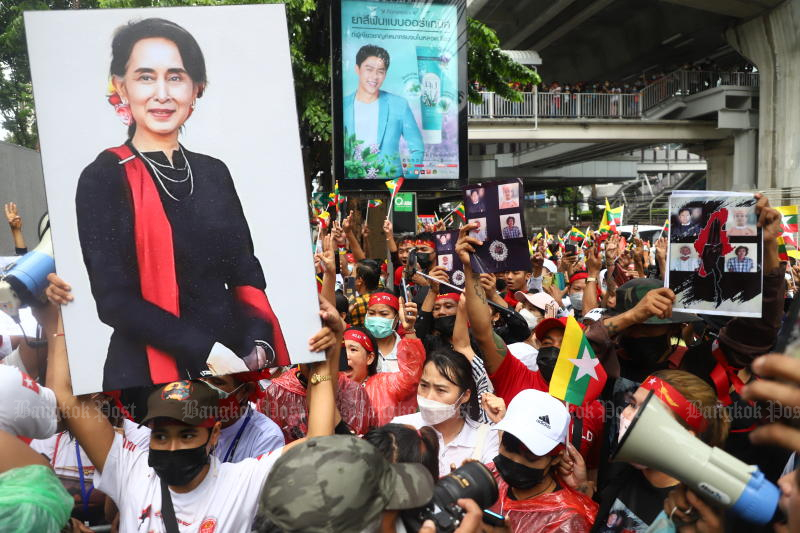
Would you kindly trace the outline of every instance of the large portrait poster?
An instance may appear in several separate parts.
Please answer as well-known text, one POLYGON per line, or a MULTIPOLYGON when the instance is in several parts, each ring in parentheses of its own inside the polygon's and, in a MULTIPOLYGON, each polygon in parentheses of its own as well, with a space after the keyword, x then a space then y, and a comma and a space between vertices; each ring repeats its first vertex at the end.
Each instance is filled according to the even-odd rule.
POLYGON ((673 309, 679 311, 714 315, 760 317, 762 308, 763 271, 762 266, 763 237, 761 228, 757 227, 756 200, 752 194, 717 191, 673 191, 669 204, 669 241, 665 285, 673 290, 676 296, 673 309))
POLYGON ((445 180, 454 181, 466 176, 466 90, 463 48, 463 0, 416 1, 341 0, 334 4, 334 95, 336 170, 346 188, 379 188, 384 180, 400 176, 421 181, 417 183, 406 181, 406 188, 419 188, 445 180))
POLYGON ((75 301, 62 309, 74 391, 78 394, 258 369, 293 362, 308 362, 322 357, 307 350, 307 339, 320 327, 306 216, 304 181, 285 13, 282 5, 26 12, 25 20, 57 274, 71 285, 75 301))

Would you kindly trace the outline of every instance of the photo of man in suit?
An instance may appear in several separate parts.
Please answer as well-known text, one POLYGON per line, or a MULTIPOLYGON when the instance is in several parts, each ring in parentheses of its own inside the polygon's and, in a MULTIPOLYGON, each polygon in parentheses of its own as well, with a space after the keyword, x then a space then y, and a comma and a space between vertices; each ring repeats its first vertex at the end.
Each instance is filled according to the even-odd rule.
POLYGON ((413 165, 422 163, 424 156, 424 145, 420 129, 408 103, 405 98, 380 89, 386 78, 390 63, 390 58, 386 49, 373 45, 365 45, 360 48, 356 56, 355 72, 358 77, 358 89, 343 99, 343 121, 346 135, 355 135, 361 146, 361 150, 368 148, 379 151, 387 166, 387 170, 391 167, 390 178, 406 174, 413 178, 413 165), (409 153, 409 164, 404 170, 400 156, 400 137, 405 140, 409 153))

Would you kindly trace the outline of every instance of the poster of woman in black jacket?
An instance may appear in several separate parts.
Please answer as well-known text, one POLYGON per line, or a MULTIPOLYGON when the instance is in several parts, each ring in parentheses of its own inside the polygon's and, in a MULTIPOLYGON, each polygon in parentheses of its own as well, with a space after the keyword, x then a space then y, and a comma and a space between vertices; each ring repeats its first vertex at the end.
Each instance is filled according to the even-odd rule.
POLYGON ((256 371, 314 357, 306 348, 307 334, 299 331, 317 327, 313 311, 315 301, 312 258, 302 240, 307 239, 299 135, 294 139, 285 132, 297 127, 294 105, 287 106, 285 94, 293 92, 287 38, 273 29, 246 34, 229 31, 250 26, 256 29, 274 24, 273 6, 238 6, 230 8, 177 8, 32 15, 32 61, 43 133, 43 166, 55 236, 54 245, 58 275, 72 285, 76 303, 65 308, 65 329, 75 392, 118 389, 214 375, 256 371), (55 45, 43 45, 48 24, 57 17, 62 31, 77 35, 81 27, 111 37, 101 64, 91 34, 81 33, 82 48, 69 39, 75 79, 55 92, 41 79, 56 78, 55 45), (69 115, 76 129, 90 132, 90 138, 52 138, 53 124, 69 115), (251 110, 253 88, 269 80, 276 100, 251 110), (103 68, 107 86, 84 98, 86 72, 101 74, 103 68), (269 57, 254 63, 254 51, 264 49, 272 41, 269 57), (284 283, 288 271, 310 282, 284 283), (103 97, 103 117, 87 110, 97 111, 98 96, 103 97), (85 117, 75 108, 87 101, 85 117), (43 69, 43 54, 46 49, 50 63, 43 69), (279 247, 279 240, 298 244, 279 247), (277 123, 263 126, 271 115, 277 123), (98 325, 81 327, 84 319, 98 325), (73 265, 79 253, 81 270, 73 265), (100 124, 96 135, 90 124, 100 124), (102 386, 98 366, 102 360, 102 386))

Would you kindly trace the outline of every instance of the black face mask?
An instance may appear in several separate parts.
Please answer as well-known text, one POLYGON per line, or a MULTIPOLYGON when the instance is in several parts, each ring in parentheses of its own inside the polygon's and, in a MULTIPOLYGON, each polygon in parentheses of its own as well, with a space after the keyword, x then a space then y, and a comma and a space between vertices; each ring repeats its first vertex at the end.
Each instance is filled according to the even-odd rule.
POLYGON ((186 485, 192 481, 209 461, 209 455, 206 449, 207 442, 196 448, 176 450, 157 450, 150 447, 148 461, 148 465, 154 469, 159 477, 171 486, 181 486, 186 485))
POLYGON ((433 329, 443 336, 448 338, 452 338, 455 323, 456 319, 456 315, 449 316, 445 316, 433 319, 433 329))
POLYGON ((511 487, 523 490, 529 489, 540 483, 544 478, 545 472, 548 468, 539 469, 526 466, 516 462, 499 453, 494 459, 494 463, 499 473, 505 482, 511 487))
POLYGON ((622 336, 620 343, 632 365, 648 370, 658 363, 662 356, 664 356, 670 345, 670 339, 669 335, 661 335, 663 336, 634 338, 622 336))
POLYGON ((549 347, 541 348, 538 353, 537 360, 538 369, 545 381, 549 383, 553 374, 560 348, 551 346, 549 347))
POLYGON ((431 266, 432 262, 431 253, 423 253, 417 252, 416 257, 418 265, 424 270, 427 270, 431 266))

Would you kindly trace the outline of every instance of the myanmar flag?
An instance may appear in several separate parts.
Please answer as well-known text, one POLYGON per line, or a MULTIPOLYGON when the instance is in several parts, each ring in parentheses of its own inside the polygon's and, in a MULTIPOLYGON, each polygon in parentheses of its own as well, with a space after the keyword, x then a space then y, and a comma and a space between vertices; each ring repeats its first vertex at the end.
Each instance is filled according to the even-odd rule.
POLYGON ((393 195, 398 193, 404 182, 404 177, 399 177, 392 180, 385 181, 386 187, 391 191, 393 195))
POLYGON ((455 214, 461 218, 462 222, 466 222, 465 208, 463 203, 462 203, 458 205, 458 206, 455 210, 455 214))
POLYGON ((369 200, 368 203, 368 207, 373 208, 380 206, 383 203, 382 200, 376 199, 374 200, 369 200))
POLYGON ((549 392, 552 396, 574 405, 580 405, 598 398, 607 380, 607 375, 601 363, 594 353, 579 324, 573 317, 569 315, 557 361, 550 381, 549 392))
POLYGON ((782 214, 782 228, 785 233, 797 233, 800 229, 798 222, 798 206, 781 206, 776 208, 782 214))
POLYGON ((573 226, 567 235, 567 239, 571 241, 576 242, 582 241, 586 239, 586 235, 577 228, 573 226))
POLYGON ((609 225, 607 211, 608 210, 604 210, 599 227, 598 232, 602 235, 613 233, 613 228, 609 225))
POLYGON ((668 235, 670 224, 670 220, 668 216, 667 219, 666 219, 662 229, 662 234, 665 233, 667 233, 668 235))
POLYGON ((327 211, 323 211, 318 215, 317 219, 322 227, 323 229, 327 229, 329 225, 330 221, 330 215, 327 211))
POLYGON ((616 227, 622 225, 622 220, 624 209, 624 205, 613 209, 610 206, 606 198, 606 203, 607 219, 608 223, 614 230, 616 233, 616 227))
POLYGON ((781 261, 789 261, 789 256, 787 250, 785 241, 782 236, 778 236, 777 239, 779 259, 781 261))

